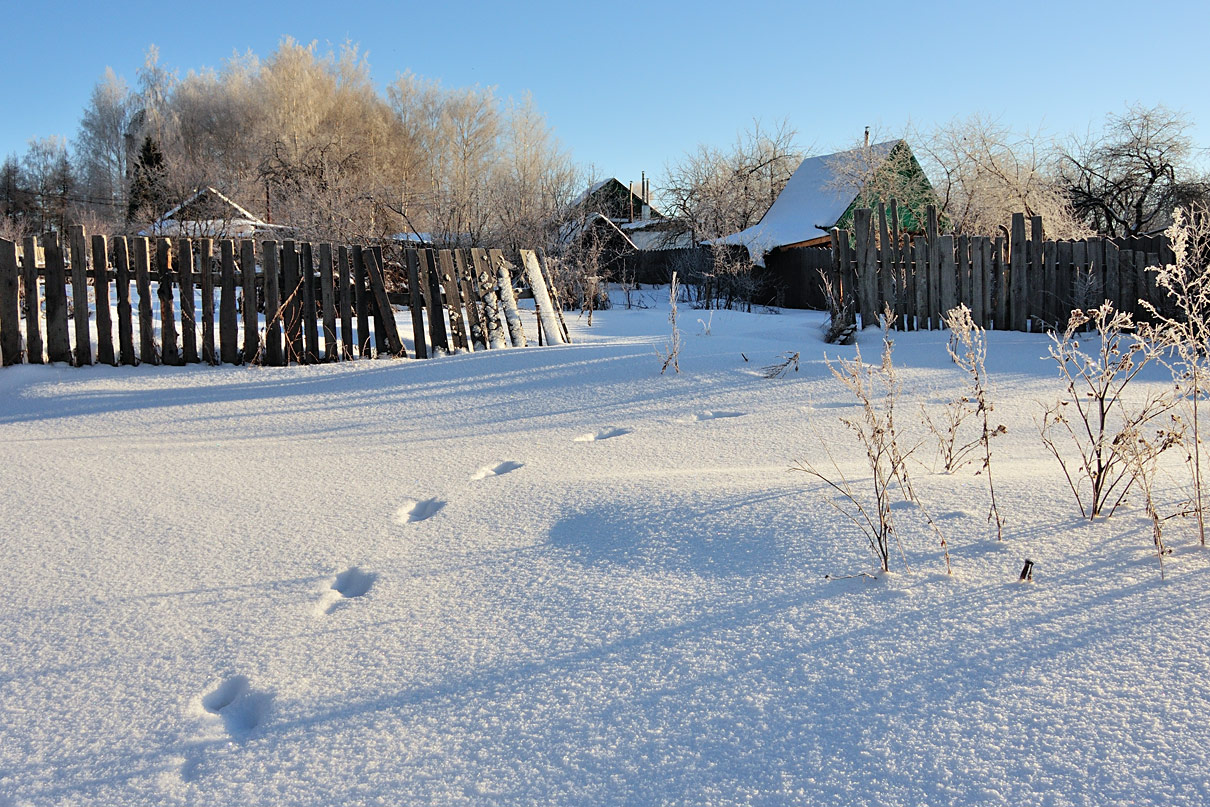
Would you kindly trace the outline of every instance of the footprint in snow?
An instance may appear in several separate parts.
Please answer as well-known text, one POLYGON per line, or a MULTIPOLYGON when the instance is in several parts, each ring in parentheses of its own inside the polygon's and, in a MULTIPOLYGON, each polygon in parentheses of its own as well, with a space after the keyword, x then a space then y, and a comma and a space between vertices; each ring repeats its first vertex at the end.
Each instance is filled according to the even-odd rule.
POLYGON ((432 498, 420 501, 408 500, 397 509, 395 516, 395 523, 400 524, 414 523, 426 520, 434 516, 446 505, 445 501, 436 498, 432 498))
POLYGON ((216 688, 202 696, 199 702, 204 715, 212 722, 218 721, 233 739, 245 738, 261 725, 267 717, 274 695, 270 692, 253 690, 248 676, 234 675, 223 680, 216 688))
POLYGON ((632 433, 632 429, 611 427, 599 431, 595 433, 584 434, 574 438, 574 442, 592 442, 610 439, 632 433))
POLYGON ((324 593, 318 605, 318 610, 325 614, 331 614, 343 605, 350 599, 361 597, 367 594, 377 579, 376 573, 362 571, 357 567, 352 567, 337 575, 324 593))
POLYGON ((512 461, 505 461, 493 466, 485 466, 477 471, 471 478, 472 481, 477 481, 492 476, 498 476, 506 474, 519 469, 523 467, 523 463, 512 461))
POLYGON ((680 423, 693 423, 706 421, 716 419, 741 417, 746 413, 731 411, 704 411, 679 420, 680 423))

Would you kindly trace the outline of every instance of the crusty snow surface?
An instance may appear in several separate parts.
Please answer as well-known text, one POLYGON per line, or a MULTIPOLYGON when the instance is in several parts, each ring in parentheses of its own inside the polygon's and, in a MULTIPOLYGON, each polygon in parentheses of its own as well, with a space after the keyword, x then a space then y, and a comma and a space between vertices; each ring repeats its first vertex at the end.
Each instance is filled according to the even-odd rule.
MULTIPOLYGON (((909 568, 876 578, 824 579, 872 570, 874 561, 821 482, 788 469, 799 460, 827 464, 825 446, 859 485, 869 476, 841 419, 859 411, 822 359, 855 351, 822 344, 817 313, 682 312, 681 373, 660 375, 657 352, 668 340, 667 308, 647 292, 651 309, 596 312, 592 328, 573 317, 571 346, 297 368, 11 368, 0 371, 0 526, 0 805, 349 805, 364 804, 585 805, 1201 805, 1210 802, 1210 652, 1210 560, 1186 519, 1168 521, 1167 579, 1162 581, 1138 501, 1106 521, 1082 522, 1058 466, 1039 444, 1034 418, 1060 390, 1042 335, 992 333, 989 360, 997 415, 1009 431, 995 443, 994 469, 1008 528, 1001 544, 988 527, 983 476, 934 473, 928 444, 912 465, 918 492, 949 540, 955 574, 947 577, 937 540, 915 507, 896 506, 909 568), (802 369, 771 381, 758 372, 786 351, 801 351, 802 369), (1016 582, 1024 558, 1036 561, 1034 583, 1016 582)), ((897 334, 896 357, 905 386, 900 421, 918 439, 920 405, 936 407, 960 391, 963 378, 944 353, 944 334, 897 334)), ((1167 507, 1184 495, 1176 458, 1159 481, 1167 507)), ((867 359, 877 359, 879 335, 867 330, 860 342, 867 359)))

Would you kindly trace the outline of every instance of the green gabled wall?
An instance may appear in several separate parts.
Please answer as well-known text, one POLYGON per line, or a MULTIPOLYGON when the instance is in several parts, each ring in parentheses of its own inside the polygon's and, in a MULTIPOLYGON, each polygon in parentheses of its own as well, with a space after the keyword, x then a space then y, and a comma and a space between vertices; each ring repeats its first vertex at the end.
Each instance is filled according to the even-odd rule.
MULTIPOLYGON (((901 232, 923 232, 926 226, 925 206, 939 204, 936 195, 925 173, 905 141, 900 141, 892 150, 875 175, 878 185, 889 184, 901 190, 894 195, 897 200, 901 232), (899 177, 892 183, 883 183, 885 171, 896 171, 899 177)), ((853 228, 854 210, 863 207, 874 207, 879 203, 889 206, 890 198, 868 197, 864 194, 859 194, 840 217, 835 226, 849 230, 853 228)), ((946 226, 943 220, 942 229, 946 226)))

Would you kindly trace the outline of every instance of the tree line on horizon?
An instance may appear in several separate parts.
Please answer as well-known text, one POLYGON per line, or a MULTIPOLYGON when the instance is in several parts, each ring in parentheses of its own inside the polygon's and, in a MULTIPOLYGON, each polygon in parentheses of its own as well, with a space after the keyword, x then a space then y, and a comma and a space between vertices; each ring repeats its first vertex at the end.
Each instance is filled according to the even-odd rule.
MULTIPOLYGON (((445 88, 440 82, 404 72, 380 93, 374 86, 366 58, 352 44, 327 53, 287 38, 264 60, 250 53, 230 59, 218 70, 191 71, 183 77, 161 65, 153 45, 132 88, 109 68, 94 88, 74 138, 33 138, 24 155, 9 155, 0 166, 0 236, 13 237, 83 223, 95 232, 139 232, 198 189, 211 186, 266 220, 287 225, 301 239, 343 241, 411 234, 438 245, 540 246, 558 250, 574 220, 591 213, 576 202, 592 179, 558 140, 531 98, 501 99, 491 87, 445 88)), ((956 232, 992 236, 1017 212, 1043 216, 1049 237, 1124 236, 1158 232, 1169 225, 1173 208, 1210 200, 1210 175, 1192 140, 1190 118, 1161 106, 1134 105, 1107 116, 1103 128, 1080 137, 1054 138, 1014 131, 997 120, 976 116, 900 133, 927 176, 942 217, 956 232)), ((786 121, 771 127, 757 121, 726 147, 701 144, 666 165, 664 178, 656 181, 656 201, 677 231, 701 243, 757 224, 807 153, 786 121)), ((910 171, 871 172, 860 141, 834 167, 838 181, 861 185, 867 202, 920 195, 895 185, 910 171)))

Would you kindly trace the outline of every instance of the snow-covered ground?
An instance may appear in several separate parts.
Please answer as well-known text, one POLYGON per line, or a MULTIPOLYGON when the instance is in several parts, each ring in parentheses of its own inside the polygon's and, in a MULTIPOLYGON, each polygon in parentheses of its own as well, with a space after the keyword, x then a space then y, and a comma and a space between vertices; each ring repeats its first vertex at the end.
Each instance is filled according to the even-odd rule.
MULTIPOLYGON (((1008 529, 1001 544, 988 528, 983 477, 932 473, 927 445, 913 468, 919 493, 949 538, 955 574, 947 577, 937 541, 914 508, 898 508, 909 567, 880 578, 824 579, 873 568, 854 527, 836 515, 823 484, 788 468, 799 460, 826 462, 825 445, 858 478, 862 459, 839 419, 857 409, 821 359, 854 352, 820 342, 818 313, 682 312, 681 374, 658 374, 668 328, 664 306, 653 309, 597 312, 592 329, 574 319, 572 346, 298 368, 10 368, 0 371, 0 526, 0 805, 477 804, 1203 805, 1209 801, 1210 560, 1185 520, 1167 523, 1174 550, 1162 583, 1138 503, 1108 520, 1082 523, 1056 463, 1043 451, 1033 420, 1059 389, 1043 336, 997 332, 989 338, 996 411, 1010 432, 995 444, 995 469, 1008 529), (785 351, 802 351, 802 370, 771 381, 758 372, 785 351), (1024 558, 1037 562, 1033 584, 1016 582, 1024 558)), ((895 354, 905 385, 900 418, 919 437, 918 407, 947 401, 962 383, 938 333, 898 334, 895 354)), ((1179 465, 1160 484, 1167 502, 1180 498, 1179 465)), ((877 358, 878 334, 861 338, 867 358, 877 358)))

